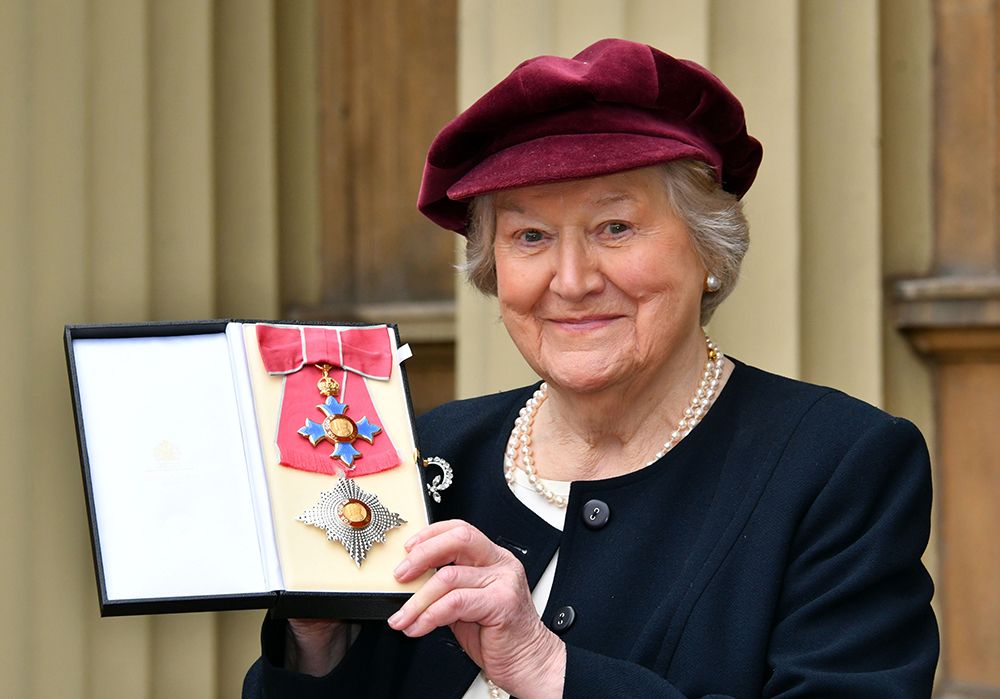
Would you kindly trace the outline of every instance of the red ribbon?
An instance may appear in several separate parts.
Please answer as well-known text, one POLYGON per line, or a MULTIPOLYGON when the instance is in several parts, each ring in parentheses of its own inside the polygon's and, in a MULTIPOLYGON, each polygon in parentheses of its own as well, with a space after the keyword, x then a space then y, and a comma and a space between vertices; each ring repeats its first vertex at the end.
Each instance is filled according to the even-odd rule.
POLYGON ((392 347, 386 326, 342 329, 324 327, 258 324, 255 329, 265 369, 272 375, 286 375, 276 440, 281 464, 302 470, 333 475, 341 468, 347 477, 357 477, 390 469, 399 464, 399 457, 370 397, 365 379, 388 381, 392 370, 392 347), (337 399, 348 406, 346 414, 357 423, 363 416, 383 429, 370 443, 360 438, 352 444, 362 454, 355 457, 353 470, 347 470, 341 460, 329 457, 334 445, 322 440, 315 446, 298 432, 308 418, 321 423, 325 415, 316 407, 325 401, 315 385, 322 374, 315 364, 327 364, 343 370, 343 377, 333 376, 342 384, 337 399))

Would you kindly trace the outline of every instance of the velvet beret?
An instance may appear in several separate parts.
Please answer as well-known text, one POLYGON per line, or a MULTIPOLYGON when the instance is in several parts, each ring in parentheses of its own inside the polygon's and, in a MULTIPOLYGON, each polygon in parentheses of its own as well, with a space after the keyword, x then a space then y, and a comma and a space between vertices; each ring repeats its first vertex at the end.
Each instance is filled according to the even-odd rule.
POLYGON ((477 195, 509 188, 604 175, 690 157, 712 166, 723 189, 741 197, 752 184, 762 157, 761 143, 747 134, 742 105, 717 77, 696 63, 674 58, 650 46, 620 39, 602 39, 570 59, 548 55, 527 60, 442 129, 429 148, 418 198, 418 209, 441 227, 464 233, 469 200, 477 195))

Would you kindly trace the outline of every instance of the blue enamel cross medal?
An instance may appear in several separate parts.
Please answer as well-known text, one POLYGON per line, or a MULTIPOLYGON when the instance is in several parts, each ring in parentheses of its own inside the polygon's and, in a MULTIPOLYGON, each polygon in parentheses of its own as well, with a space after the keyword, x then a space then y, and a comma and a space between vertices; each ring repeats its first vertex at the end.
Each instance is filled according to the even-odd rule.
POLYGON ((299 434, 309 439, 313 446, 324 440, 334 445, 334 449, 330 457, 341 461, 349 471, 355 469, 354 460, 361 457, 361 453, 352 445, 355 440, 362 439, 372 445, 374 437, 382 431, 380 426, 370 423, 366 416, 356 422, 346 414, 349 405, 338 401, 335 395, 339 390, 337 383, 326 375, 330 367, 326 365, 319 365, 324 375, 317 385, 321 393, 326 396, 325 402, 316 406, 325 416, 322 424, 306 418, 304 426, 298 430, 299 434))

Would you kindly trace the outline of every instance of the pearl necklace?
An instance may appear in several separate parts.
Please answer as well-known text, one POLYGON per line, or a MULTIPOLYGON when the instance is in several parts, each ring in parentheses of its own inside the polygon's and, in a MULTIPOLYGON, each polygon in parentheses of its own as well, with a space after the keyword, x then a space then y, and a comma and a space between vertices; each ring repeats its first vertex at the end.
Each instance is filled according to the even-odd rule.
MULTIPOLYGON (((505 451, 504 462, 504 476, 509 486, 514 487, 516 463, 518 457, 530 483, 536 492, 556 507, 566 508, 567 498, 550 490, 536 474, 531 442, 533 423, 539 407, 547 398, 548 386, 544 381, 528 400, 516 419, 505 451)), ((651 465, 662 458, 696 427, 710 407, 718 390, 724 366, 724 356, 716 344, 705 336, 708 356, 700 382, 676 427, 663 445, 646 465, 651 465)))

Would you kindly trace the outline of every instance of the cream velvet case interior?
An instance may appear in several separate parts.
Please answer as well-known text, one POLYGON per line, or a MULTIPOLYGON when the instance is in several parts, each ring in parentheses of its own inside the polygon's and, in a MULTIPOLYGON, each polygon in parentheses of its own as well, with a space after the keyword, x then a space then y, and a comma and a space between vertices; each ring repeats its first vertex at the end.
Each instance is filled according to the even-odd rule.
POLYGON ((387 618, 424 580, 400 586, 391 573, 405 554, 403 542, 430 523, 403 362, 410 355, 393 326, 327 325, 217 321, 197 322, 67 326, 65 338, 102 616, 269 607, 280 616, 328 616, 353 619, 387 618), (345 358, 344 349, 360 331, 383 343, 384 357, 364 348, 345 358), (317 363, 336 381, 336 394, 322 395, 317 363), (284 343, 276 352, 261 346, 277 335, 284 343))

